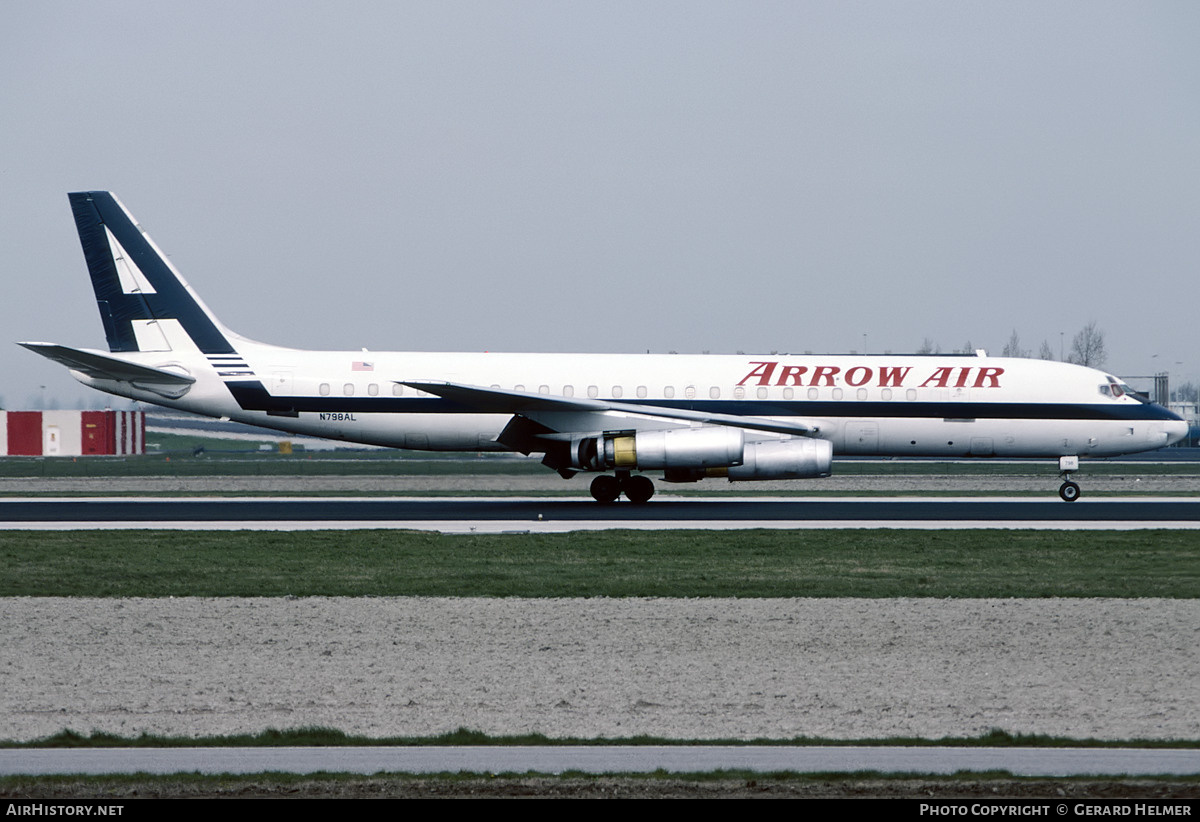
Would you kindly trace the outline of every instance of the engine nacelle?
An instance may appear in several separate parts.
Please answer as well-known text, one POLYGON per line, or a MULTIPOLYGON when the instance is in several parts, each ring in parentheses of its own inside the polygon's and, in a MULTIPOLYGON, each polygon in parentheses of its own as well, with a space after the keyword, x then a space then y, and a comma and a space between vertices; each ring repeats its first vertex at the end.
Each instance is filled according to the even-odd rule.
POLYGON ((785 440, 753 442, 745 444, 742 463, 728 468, 727 475, 730 481, 811 478, 829 476, 831 472, 832 454, 832 444, 827 440, 808 438, 795 438, 785 440))
POLYGON ((725 477, 733 481, 810 478, 827 476, 831 473, 832 444, 824 439, 802 438, 746 442, 744 430, 730 427, 712 426, 699 428, 659 430, 575 438, 571 444, 572 469, 589 471, 663 469, 667 482, 693 482, 705 477, 725 477))
POLYGON ((572 468, 601 471, 612 469, 634 470, 667 469, 691 469, 722 468, 739 465, 742 461, 745 443, 743 430, 726 427, 705 427, 703 428, 671 429, 578 438, 571 443, 572 468))

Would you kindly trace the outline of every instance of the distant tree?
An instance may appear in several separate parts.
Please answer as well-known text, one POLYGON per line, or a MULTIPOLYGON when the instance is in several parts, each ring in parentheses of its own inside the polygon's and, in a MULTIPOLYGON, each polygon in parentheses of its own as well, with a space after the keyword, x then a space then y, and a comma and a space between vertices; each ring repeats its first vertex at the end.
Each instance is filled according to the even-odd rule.
POLYGON ((1030 356, 1030 352, 1021 348, 1019 336, 1014 328, 1008 342, 1004 347, 1002 353, 1003 357, 1013 357, 1024 358, 1030 356))
POLYGON ((1105 349, 1104 334, 1095 321, 1091 321, 1074 336, 1068 361, 1078 364, 1095 368, 1103 367, 1107 359, 1107 354, 1105 349))
POLYGON ((941 353, 941 346, 928 337, 924 337, 921 345, 915 353, 924 355, 941 353))
POLYGON ((961 350, 956 353, 967 354, 973 354, 975 350, 974 344, 968 339, 964 344, 961 350))
POLYGON ((1043 340, 1038 354, 1038 358, 1044 360, 1056 360, 1055 356, 1051 347, 1047 340, 1043 340))
POLYGON ((1187 382, 1175 386, 1172 390, 1172 397, 1173 401, 1182 402, 1196 402, 1200 395, 1200 386, 1192 382, 1187 382))

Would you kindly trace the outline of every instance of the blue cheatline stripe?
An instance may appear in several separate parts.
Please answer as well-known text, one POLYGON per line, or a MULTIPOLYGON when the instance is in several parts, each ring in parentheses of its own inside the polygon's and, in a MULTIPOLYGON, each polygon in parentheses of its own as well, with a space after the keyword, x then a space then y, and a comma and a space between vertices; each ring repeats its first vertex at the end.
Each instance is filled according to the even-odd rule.
MULTIPOLYGON (((1158 405, 1035 403, 983 403, 865 402, 852 401, 832 402, 797 401, 645 400, 628 401, 612 400, 613 404, 636 404, 753 417, 784 417, 902 419, 924 418, 945 419, 1033 419, 1146 421, 1178 419, 1173 413, 1158 405)), ((481 413, 479 408, 441 398, 271 396, 259 381, 231 381, 225 383, 242 409, 278 412, 426 413, 481 413)))
POLYGON ((154 319, 177 319, 202 352, 209 354, 236 354, 235 350, 207 314, 203 311, 115 200, 109 192, 78 192, 68 194, 111 352, 138 351, 137 342, 131 324, 133 320, 154 319), (106 225, 155 290, 155 294, 126 294, 122 288, 105 231, 106 225))

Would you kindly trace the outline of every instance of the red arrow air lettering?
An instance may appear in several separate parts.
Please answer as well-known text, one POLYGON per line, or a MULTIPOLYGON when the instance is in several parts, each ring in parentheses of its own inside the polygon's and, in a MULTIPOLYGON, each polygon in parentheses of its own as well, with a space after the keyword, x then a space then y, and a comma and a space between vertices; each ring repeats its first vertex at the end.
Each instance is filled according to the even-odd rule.
MULTIPOLYGON (((878 387, 904 387, 912 366, 880 366, 877 371, 871 367, 859 365, 850 367, 843 374, 841 366, 816 365, 811 367, 803 365, 781 365, 776 361, 751 361, 752 369, 736 385, 743 386, 749 383, 761 386, 836 386, 840 384, 857 387, 874 383, 878 387)), ((984 367, 970 366, 951 367, 943 366, 935 369, 918 387, 950 388, 999 388, 1004 368, 989 366, 984 367)))

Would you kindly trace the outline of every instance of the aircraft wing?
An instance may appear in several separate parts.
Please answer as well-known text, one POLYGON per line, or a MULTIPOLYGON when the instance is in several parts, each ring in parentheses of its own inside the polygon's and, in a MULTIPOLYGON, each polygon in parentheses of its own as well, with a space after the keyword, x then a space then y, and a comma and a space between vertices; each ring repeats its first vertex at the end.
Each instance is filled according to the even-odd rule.
POLYGON ((490 388, 437 381, 397 381, 402 384, 476 409, 482 413, 509 413, 536 418, 545 414, 559 415, 565 412, 577 414, 614 413, 644 416, 652 419, 688 423, 698 422, 794 436, 812 435, 815 427, 806 421, 795 421, 717 413, 608 400, 555 396, 490 388))
POLYGON ((182 387, 195 383, 195 378, 183 374, 138 364, 97 351, 77 349, 55 344, 40 342, 19 342, 21 346, 92 378, 125 382, 182 387))

